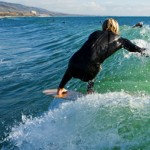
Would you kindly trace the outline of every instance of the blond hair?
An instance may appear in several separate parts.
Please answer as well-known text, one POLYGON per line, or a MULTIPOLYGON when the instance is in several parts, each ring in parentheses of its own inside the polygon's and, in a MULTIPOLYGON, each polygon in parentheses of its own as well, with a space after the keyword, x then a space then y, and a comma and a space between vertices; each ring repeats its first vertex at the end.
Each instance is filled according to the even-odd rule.
POLYGON ((116 34, 119 34, 119 25, 117 21, 114 19, 110 18, 106 20, 105 20, 102 26, 103 31, 111 31, 116 34))

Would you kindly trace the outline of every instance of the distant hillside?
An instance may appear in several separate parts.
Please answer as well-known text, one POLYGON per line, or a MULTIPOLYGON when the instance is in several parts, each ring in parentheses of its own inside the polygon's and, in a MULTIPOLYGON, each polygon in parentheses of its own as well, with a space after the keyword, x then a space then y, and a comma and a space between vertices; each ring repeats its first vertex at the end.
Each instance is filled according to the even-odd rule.
POLYGON ((19 4, 11 3, 4 2, 0 1, 0 16, 63 16, 68 14, 66 14, 55 12, 49 11, 45 9, 33 7, 31 7, 19 4))

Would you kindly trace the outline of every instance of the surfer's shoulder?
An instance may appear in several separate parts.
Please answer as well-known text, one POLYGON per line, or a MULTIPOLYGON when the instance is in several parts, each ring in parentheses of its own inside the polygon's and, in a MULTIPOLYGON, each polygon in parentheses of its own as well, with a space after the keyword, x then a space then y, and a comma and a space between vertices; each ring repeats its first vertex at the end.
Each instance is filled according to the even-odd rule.
POLYGON ((97 37, 103 33, 105 31, 97 30, 95 31, 94 32, 90 34, 89 38, 97 37))

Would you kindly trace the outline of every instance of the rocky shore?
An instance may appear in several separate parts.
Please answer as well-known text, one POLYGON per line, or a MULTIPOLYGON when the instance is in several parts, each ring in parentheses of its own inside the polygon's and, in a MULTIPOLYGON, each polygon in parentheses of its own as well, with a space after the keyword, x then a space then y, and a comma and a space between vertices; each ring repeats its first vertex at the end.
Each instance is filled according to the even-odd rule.
POLYGON ((0 16, 2 17, 11 16, 38 16, 36 14, 32 13, 28 13, 14 12, 0 12, 0 16))

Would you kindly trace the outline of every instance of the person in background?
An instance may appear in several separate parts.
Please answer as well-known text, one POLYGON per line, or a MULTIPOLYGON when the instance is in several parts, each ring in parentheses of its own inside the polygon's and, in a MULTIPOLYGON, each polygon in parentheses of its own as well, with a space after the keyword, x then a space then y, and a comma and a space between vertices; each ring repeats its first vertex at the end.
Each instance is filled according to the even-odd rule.
POLYGON ((142 28, 143 26, 143 22, 140 22, 136 23, 133 27, 133 28, 137 27, 142 28))
POLYGON ((64 75, 59 85, 57 90, 57 94, 60 95, 68 91, 64 88, 68 81, 73 77, 81 80, 88 83, 87 86, 87 93, 90 93, 89 94, 94 92, 94 79, 101 69, 101 66, 104 61, 113 54, 120 49, 123 48, 131 52, 138 52, 142 54, 144 53, 145 48, 138 47, 129 40, 119 36, 119 27, 118 22, 114 19, 110 18, 105 20, 102 26, 102 31, 98 30, 92 33, 87 40, 80 49, 73 54, 69 61, 68 66, 64 75))

